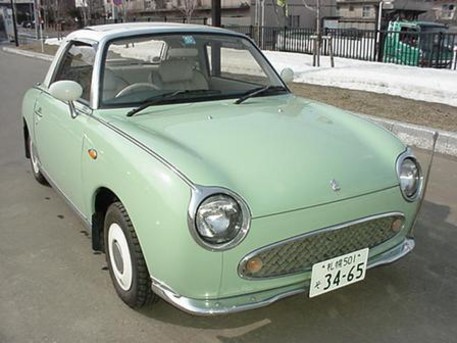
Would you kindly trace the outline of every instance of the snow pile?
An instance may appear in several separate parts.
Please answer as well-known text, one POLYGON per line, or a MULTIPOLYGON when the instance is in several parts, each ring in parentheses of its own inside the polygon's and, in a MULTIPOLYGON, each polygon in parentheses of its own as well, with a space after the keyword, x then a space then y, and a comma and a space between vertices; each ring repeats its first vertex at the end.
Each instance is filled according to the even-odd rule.
POLYGON ((294 69, 295 75, 294 81, 297 82, 374 92, 400 96, 416 100, 441 103, 457 107, 457 72, 453 70, 445 70, 404 66, 392 64, 361 61, 357 60, 341 58, 335 58, 335 68, 330 67, 329 57, 325 56, 321 57, 321 68, 312 67, 312 56, 303 54, 267 51, 263 51, 278 72, 287 67, 294 69))

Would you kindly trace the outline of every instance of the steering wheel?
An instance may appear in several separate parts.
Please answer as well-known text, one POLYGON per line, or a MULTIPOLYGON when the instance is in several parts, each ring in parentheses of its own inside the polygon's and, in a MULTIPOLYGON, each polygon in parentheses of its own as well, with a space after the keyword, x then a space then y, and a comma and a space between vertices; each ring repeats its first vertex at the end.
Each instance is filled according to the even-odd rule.
POLYGON ((160 89, 155 85, 150 83, 144 82, 142 83, 137 83, 131 84, 121 90, 116 94, 115 98, 122 96, 141 90, 147 90, 151 89, 158 90, 160 89))

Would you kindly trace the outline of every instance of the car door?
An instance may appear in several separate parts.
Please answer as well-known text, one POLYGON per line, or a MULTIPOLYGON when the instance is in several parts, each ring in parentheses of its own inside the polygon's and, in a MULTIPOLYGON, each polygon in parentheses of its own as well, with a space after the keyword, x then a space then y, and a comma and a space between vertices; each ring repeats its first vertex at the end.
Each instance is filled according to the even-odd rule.
MULTIPOLYGON (((83 204, 81 162, 83 151, 83 144, 87 125, 92 121, 91 116, 78 111, 76 116, 72 116, 68 103, 58 100, 45 90, 40 96, 35 107, 35 137, 36 147, 42 167, 54 185, 64 195, 81 215, 83 211, 83 204)), ((60 80, 71 80, 79 83, 83 88, 83 94, 77 102, 76 107, 89 107, 93 65, 95 54, 94 48, 86 43, 72 42, 67 49, 57 66, 50 84, 60 80)))

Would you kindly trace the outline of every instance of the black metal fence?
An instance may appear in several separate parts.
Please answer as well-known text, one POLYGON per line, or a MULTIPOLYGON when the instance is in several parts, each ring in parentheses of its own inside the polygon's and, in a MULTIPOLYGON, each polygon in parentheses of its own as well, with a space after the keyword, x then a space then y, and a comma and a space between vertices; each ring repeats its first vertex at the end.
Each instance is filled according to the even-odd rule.
MULTIPOLYGON (((412 66, 457 69, 457 33, 425 32, 421 33, 379 30, 364 30, 349 28, 347 29, 324 29, 322 34, 331 37, 333 54, 336 57, 401 64, 412 66)), ((269 50, 312 54, 316 40, 316 33, 314 29, 300 28, 257 26, 230 26, 226 28, 250 36, 263 50, 269 50)), ((152 17, 130 18, 129 21, 155 22, 159 21, 166 22, 185 22, 185 18, 179 17, 151 16, 152 17)), ((122 20, 117 21, 104 18, 90 20, 90 25, 95 25, 122 22, 122 20)), ((321 55, 329 55, 329 39, 321 41, 321 55)), ((194 17, 191 23, 207 25, 207 17, 194 17)))
MULTIPOLYGON (((333 56, 370 61, 376 61, 414 66, 440 68, 457 69, 457 34, 453 33, 437 32, 408 33, 397 31, 388 31, 345 29, 325 29, 322 34, 332 38, 333 56)), ((316 40, 316 34, 313 29, 278 27, 233 26, 228 28, 250 36, 262 49, 267 50, 294 52, 312 54, 316 40)), ((321 41, 321 55, 329 55, 329 39, 321 41)))

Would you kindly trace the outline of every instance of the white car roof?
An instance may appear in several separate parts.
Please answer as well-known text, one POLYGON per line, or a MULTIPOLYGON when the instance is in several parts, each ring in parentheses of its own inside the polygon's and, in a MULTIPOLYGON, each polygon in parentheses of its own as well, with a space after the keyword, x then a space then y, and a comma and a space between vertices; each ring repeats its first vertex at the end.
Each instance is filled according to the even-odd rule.
POLYGON ((67 40, 91 40, 97 42, 104 40, 129 36, 136 35, 156 33, 179 32, 206 33, 223 33, 234 34, 234 32, 224 29, 208 26, 188 24, 157 22, 139 22, 135 23, 125 23, 90 26, 83 29, 72 32, 67 36, 67 40))

